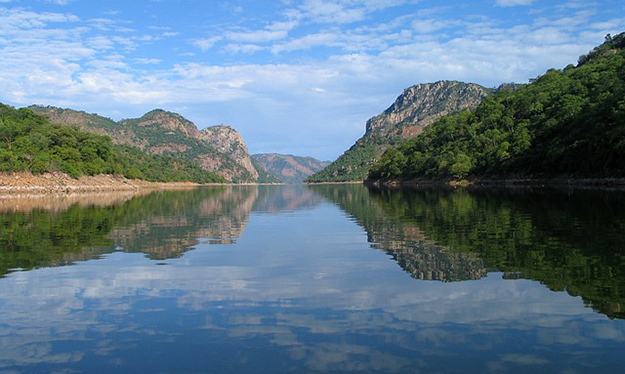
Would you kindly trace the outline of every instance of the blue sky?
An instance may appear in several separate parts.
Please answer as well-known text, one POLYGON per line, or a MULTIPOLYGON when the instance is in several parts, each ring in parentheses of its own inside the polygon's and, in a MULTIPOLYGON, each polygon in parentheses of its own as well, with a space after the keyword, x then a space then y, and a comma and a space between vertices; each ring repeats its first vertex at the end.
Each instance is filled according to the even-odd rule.
POLYGON ((505 82, 527 82, 551 67, 562 68, 603 41, 607 33, 616 34, 625 31, 625 3, 621 0, 470 0, 466 1, 400 0, 293 0, 261 1, 139 0, 0 0, 0 102, 20 107, 35 104, 61 106, 100 114, 114 119, 135 118, 156 107, 179 113, 194 122, 200 128, 227 123, 241 133, 252 153, 276 152, 310 156, 328 160, 335 159, 363 134, 366 120, 386 109, 407 86, 445 79, 477 83, 491 88, 505 82))

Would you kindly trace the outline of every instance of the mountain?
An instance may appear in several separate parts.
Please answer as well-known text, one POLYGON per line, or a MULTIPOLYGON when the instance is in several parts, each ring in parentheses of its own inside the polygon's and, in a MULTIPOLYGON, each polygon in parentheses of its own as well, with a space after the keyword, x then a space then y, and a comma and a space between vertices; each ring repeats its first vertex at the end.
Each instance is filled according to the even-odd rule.
POLYGON ((368 120, 366 124, 366 132, 354 145, 328 167, 308 178, 308 182, 347 181, 361 181, 365 179, 370 169, 385 150, 405 140, 414 138, 423 132, 425 128, 443 116, 474 108, 480 104, 484 97, 491 94, 493 90, 474 84, 452 81, 440 81, 433 83, 420 84, 405 89, 392 105, 382 113, 368 120))
POLYGON ((305 157, 290 155, 272 154, 255 154, 251 156, 253 160, 257 161, 268 173, 288 184, 295 184, 303 182, 306 178, 328 166, 331 162, 327 161, 321 161, 311 157, 305 157))
POLYGON ((200 131, 195 124, 179 114, 170 112, 160 109, 155 109, 136 119, 125 119, 119 122, 94 114, 90 114, 80 111, 53 107, 31 106, 31 110, 48 118, 51 122, 75 126, 82 130, 108 136, 116 143, 139 148, 151 155, 170 154, 181 159, 197 163, 202 169, 216 173, 229 181, 237 183, 250 182, 257 182, 259 175, 251 160, 246 145, 240 135, 233 128, 226 126, 218 126, 210 127, 200 131))
POLYGON ((224 179, 216 174, 200 168, 197 164, 167 155, 149 155, 134 147, 119 144, 113 145, 109 137, 96 134, 73 127, 50 122, 46 117, 36 114, 27 108, 17 109, 0 103, 0 172, 22 172, 27 171, 37 175, 47 173, 62 172, 76 179, 84 175, 94 176, 100 174, 109 174, 122 175, 128 178, 152 181, 191 181, 201 183, 217 182, 224 183, 224 179))
POLYGON ((525 86, 514 89, 504 89, 486 98, 475 110, 445 117, 428 127, 420 136, 386 152, 372 169, 369 178, 373 180, 404 180, 420 178, 461 179, 505 179, 602 178, 625 177, 625 32, 613 37, 608 35, 605 42, 586 55, 580 57, 576 66, 571 64, 561 70, 551 69, 525 86))

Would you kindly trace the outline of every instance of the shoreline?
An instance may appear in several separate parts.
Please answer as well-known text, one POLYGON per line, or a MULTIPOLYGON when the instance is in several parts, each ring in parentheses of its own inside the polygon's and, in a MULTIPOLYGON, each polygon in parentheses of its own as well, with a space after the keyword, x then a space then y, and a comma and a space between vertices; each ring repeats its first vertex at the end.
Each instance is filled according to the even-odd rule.
POLYGON ((188 188, 202 186, 205 185, 191 182, 153 182, 138 180, 128 179, 122 176, 102 174, 93 176, 82 176, 77 180, 63 173, 57 172, 34 175, 29 172, 0 172, 0 195, 48 195, 61 194, 84 193, 110 192, 115 191, 137 191, 145 189, 188 188))
POLYGON ((551 179, 537 178, 512 178, 508 179, 479 179, 459 180, 437 179, 388 180, 367 181, 363 181, 363 184, 371 186, 386 187, 416 186, 422 185, 431 186, 472 187, 571 187, 625 188, 625 178, 555 178, 551 179))

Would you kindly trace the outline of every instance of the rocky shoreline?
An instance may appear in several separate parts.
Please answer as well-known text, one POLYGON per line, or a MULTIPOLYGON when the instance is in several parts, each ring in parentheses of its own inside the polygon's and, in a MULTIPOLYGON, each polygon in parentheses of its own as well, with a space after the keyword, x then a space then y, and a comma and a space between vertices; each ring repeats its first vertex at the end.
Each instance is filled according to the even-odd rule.
POLYGON ((199 184, 190 182, 152 182, 128 179, 122 176, 114 175, 105 175, 85 176, 75 179, 63 173, 57 172, 38 175, 34 175, 28 172, 0 172, 0 195, 5 194, 49 194, 94 192, 105 191, 135 191, 148 188, 181 188, 199 186, 199 184))

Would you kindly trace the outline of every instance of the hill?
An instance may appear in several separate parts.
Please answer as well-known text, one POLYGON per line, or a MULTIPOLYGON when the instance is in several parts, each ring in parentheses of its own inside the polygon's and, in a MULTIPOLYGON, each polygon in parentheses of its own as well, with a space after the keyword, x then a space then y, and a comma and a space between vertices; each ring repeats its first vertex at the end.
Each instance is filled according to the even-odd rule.
POLYGON ((200 131, 195 124, 179 114, 159 109, 153 110, 136 119, 127 119, 117 122, 101 116, 74 110, 53 107, 31 106, 32 111, 48 118, 51 122, 76 126, 82 130, 110 137, 114 143, 136 147, 149 154, 154 155, 168 154, 177 158, 198 164, 202 169, 216 173, 229 181, 237 183, 258 181, 259 175, 251 160, 245 143, 239 134, 229 126, 213 126, 200 131))
POLYGON ((477 107, 484 97, 494 91, 478 85, 453 81, 440 81, 435 83, 420 84, 407 88, 388 109, 367 121, 365 134, 348 150, 329 166, 308 178, 307 182, 328 182, 361 181, 365 179, 370 169, 385 150, 404 141, 415 137, 422 133, 425 128, 443 116, 450 114, 477 107))
POLYGON ((503 90, 485 99, 475 110, 445 117, 430 126, 418 137, 395 148, 389 149, 371 171, 370 180, 429 178, 459 179, 468 178, 484 179, 531 178, 600 178, 625 176, 625 32, 613 37, 608 35, 605 42, 586 55, 580 57, 577 65, 570 65, 561 70, 551 69, 528 85, 514 90, 503 90))
POLYGON ((312 157, 304 157, 291 155, 271 154, 255 154, 250 157, 263 167, 267 172, 285 183, 292 184, 302 183, 306 178, 328 166, 331 162, 318 160, 312 157))
POLYGON ((75 178, 85 175, 110 174, 122 175, 128 178, 162 182, 177 181, 191 181, 200 183, 225 182, 223 178, 211 172, 204 170, 192 163, 166 155, 148 155, 136 148, 122 145, 113 145, 109 137, 79 130, 74 127, 51 123, 47 118, 37 115, 27 108, 17 109, 0 103, 0 171, 9 172, 18 172, 27 171, 37 174, 52 172, 63 172, 75 178))

